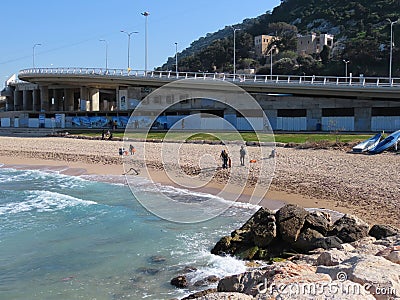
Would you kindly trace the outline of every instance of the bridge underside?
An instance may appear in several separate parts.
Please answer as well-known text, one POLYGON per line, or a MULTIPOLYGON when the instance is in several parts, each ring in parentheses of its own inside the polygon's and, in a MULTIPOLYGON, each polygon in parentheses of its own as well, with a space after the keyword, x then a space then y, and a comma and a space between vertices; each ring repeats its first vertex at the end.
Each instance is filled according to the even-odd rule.
MULTIPOLYGON (((153 91, 171 81, 163 78, 127 78, 123 76, 80 76, 76 75, 64 76, 47 75, 41 74, 41 76, 28 76, 21 78, 29 82, 11 84, 1 94, 6 97, 4 111, 0 113, 1 127, 91 127, 95 126, 106 127, 116 119, 122 127, 136 106, 141 102, 153 91), (91 121, 99 118, 104 120, 96 123, 91 121), (81 122, 79 118, 86 120, 81 122)), ((392 131, 400 129, 400 97, 398 89, 385 88, 371 89, 356 87, 344 89, 334 85, 330 86, 281 84, 246 84, 238 82, 237 84, 252 95, 260 105, 274 130, 297 131, 333 130, 354 131, 377 131, 381 130, 392 131)), ((166 97, 157 100, 158 105, 165 107, 161 128, 168 128, 185 116, 201 112, 207 112, 226 119, 235 124, 239 124, 241 115, 222 103, 208 99, 192 99, 186 94, 174 95, 183 101, 171 107, 171 100, 166 97)))

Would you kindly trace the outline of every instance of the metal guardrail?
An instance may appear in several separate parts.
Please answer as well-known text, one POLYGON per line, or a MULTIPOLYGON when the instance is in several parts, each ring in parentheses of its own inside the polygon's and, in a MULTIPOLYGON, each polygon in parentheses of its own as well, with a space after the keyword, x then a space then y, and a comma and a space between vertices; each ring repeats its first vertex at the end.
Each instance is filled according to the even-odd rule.
POLYGON ((321 76, 281 75, 271 75, 241 74, 199 72, 188 72, 162 71, 150 71, 138 70, 116 69, 92 68, 79 68, 67 67, 65 68, 34 68, 21 70, 18 76, 37 75, 74 75, 78 76, 85 75, 111 77, 146 78, 153 79, 168 80, 172 81, 174 80, 192 78, 202 80, 220 80, 243 84, 263 84, 296 85, 311 85, 359 87, 380 88, 378 87, 389 88, 400 88, 400 78, 376 77, 355 77, 351 76, 347 77, 321 76))

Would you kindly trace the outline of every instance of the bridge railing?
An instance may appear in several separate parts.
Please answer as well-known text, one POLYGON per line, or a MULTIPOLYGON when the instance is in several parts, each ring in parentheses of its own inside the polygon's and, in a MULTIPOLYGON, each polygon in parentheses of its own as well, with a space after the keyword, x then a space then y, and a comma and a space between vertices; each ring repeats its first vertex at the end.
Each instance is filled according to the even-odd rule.
POLYGON ((223 73, 197 72, 188 72, 162 71, 151 71, 139 70, 117 69, 93 68, 68 67, 64 68, 34 68, 21 70, 18 76, 29 75, 63 75, 86 76, 123 77, 132 77, 145 78, 171 81, 179 79, 184 79, 191 78, 199 80, 220 80, 232 82, 238 84, 252 84, 307 85, 322 85, 337 86, 360 87, 400 87, 400 78, 374 77, 355 77, 351 76, 343 77, 326 76, 280 75, 235 74, 223 73))

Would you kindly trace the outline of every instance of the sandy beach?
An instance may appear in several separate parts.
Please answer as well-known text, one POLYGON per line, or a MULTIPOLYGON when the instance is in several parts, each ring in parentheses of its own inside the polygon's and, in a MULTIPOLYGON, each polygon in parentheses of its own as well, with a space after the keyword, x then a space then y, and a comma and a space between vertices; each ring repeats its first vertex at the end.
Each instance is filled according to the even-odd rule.
MULTIPOLYGON (((389 224, 399 227, 400 221, 398 217, 400 210, 398 199, 400 195, 400 176, 397 165, 399 156, 391 152, 373 156, 348 154, 343 150, 323 150, 284 148, 277 148, 278 155, 271 185, 267 193, 261 200, 260 205, 273 209, 278 208, 285 203, 294 203, 306 207, 325 208, 354 214, 373 224, 389 224)), ((119 155, 118 149, 124 146, 124 142, 52 137, 31 138, 27 137, 0 137, 0 163, 17 168, 36 168, 62 172, 71 175, 93 174, 106 175, 121 175, 129 170, 124 169, 123 160, 119 155)), ((254 182, 245 176, 247 174, 260 176, 257 163, 250 165, 247 159, 245 167, 239 166, 239 157, 232 155, 232 168, 228 170, 211 170, 212 177, 208 184, 197 189, 204 192, 217 193, 222 190, 230 179, 230 185, 227 194, 231 193, 234 200, 246 202, 254 191, 254 182)), ((147 166, 148 175, 141 171, 139 175, 149 177, 154 181, 166 184, 177 185, 176 180, 171 179, 162 167, 163 158, 160 154, 162 150, 162 143, 154 143, 132 142, 136 149, 133 166, 139 169, 147 166), (145 152, 145 162, 140 154, 145 152)), ((199 144, 184 144, 181 148, 179 164, 184 173, 201 178, 202 175, 211 176, 206 172, 202 172, 203 165, 196 161, 200 153, 206 153, 211 157, 211 161, 219 161, 221 145, 199 144)), ((260 162, 263 158, 256 147, 247 147, 247 158, 260 162)), ((265 189, 268 188, 270 174, 265 174, 265 189)), ((179 166, 172 164, 173 171, 179 171, 179 166)))

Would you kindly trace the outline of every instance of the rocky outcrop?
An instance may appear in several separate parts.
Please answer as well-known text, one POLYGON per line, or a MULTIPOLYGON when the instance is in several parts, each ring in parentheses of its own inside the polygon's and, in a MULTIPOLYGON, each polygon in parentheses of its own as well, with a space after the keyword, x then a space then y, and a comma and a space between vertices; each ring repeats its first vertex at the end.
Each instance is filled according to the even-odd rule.
POLYGON ((305 222, 307 215, 308 217, 308 212, 303 208, 297 205, 288 204, 290 205, 286 205, 277 212, 277 220, 280 234, 283 240, 289 243, 296 242, 299 236, 305 222))
POLYGON ((254 259, 271 260, 275 257, 286 257, 290 256, 294 253, 307 253, 317 248, 328 249, 342 249, 342 244, 354 242, 367 237, 369 232, 381 236, 388 236, 396 232, 396 228, 379 225, 374 226, 370 229, 367 223, 355 216, 347 214, 338 219, 333 225, 329 213, 316 211, 311 213, 299 206, 290 204, 284 206, 275 213, 261 207, 241 228, 232 232, 230 236, 226 236, 220 239, 210 253, 221 255, 231 255, 236 256, 242 259, 254 259))
POLYGON ((345 299, 351 300, 366 299, 400 299, 400 235, 397 228, 384 225, 375 225, 370 229, 368 224, 353 215, 344 215, 332 224, 329 214, 322 212, 310 212, 296 205, 286 205, 275 213, 262 208, 239 229, 232 232, 230 236, 223 237, 212 250, 213 254, 226 255, 233 255, 246 259, 266 259, 272 264, 240 274, 223 278, 218 282, 217 292, 211 292, 196 299, 345 299))
POLYGON ((368 236, 369 229, 369 225, 367 223, 355 216, 346 214, 341 218, 335 222, 332 230, 329 234, 336 236, 344 242, 353 242, 365 237, 368 236))

